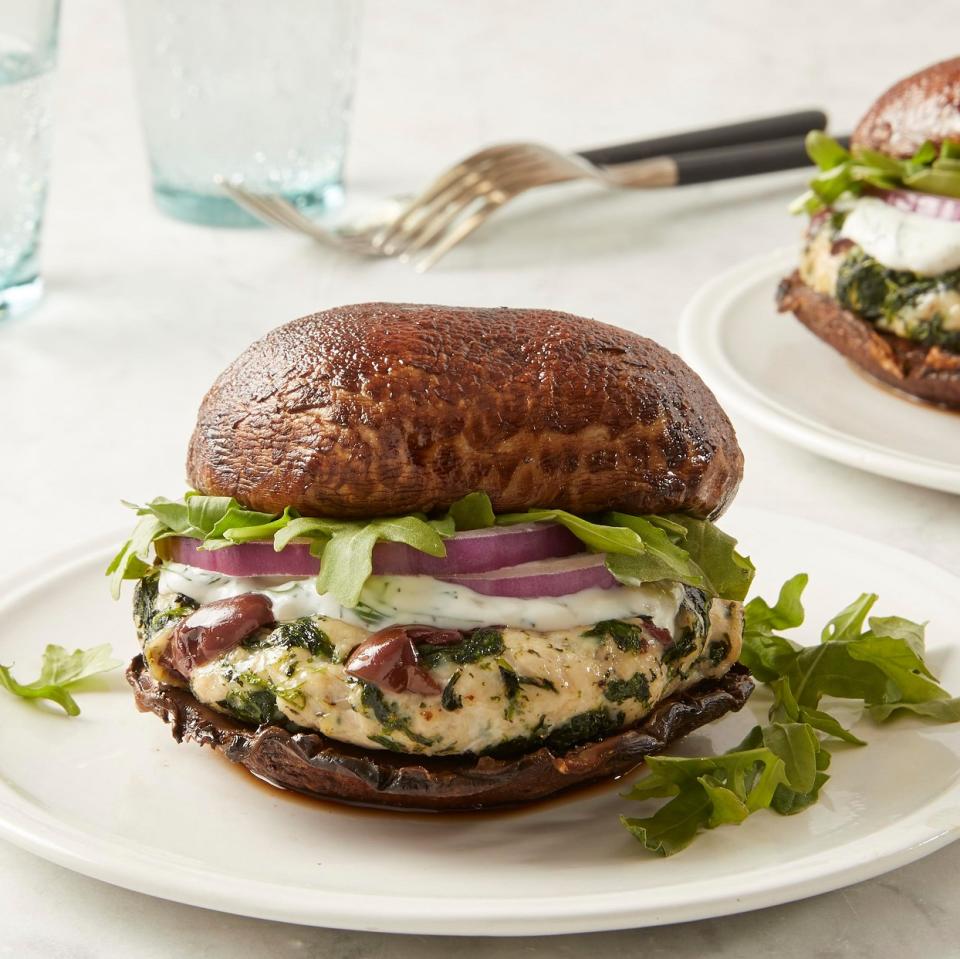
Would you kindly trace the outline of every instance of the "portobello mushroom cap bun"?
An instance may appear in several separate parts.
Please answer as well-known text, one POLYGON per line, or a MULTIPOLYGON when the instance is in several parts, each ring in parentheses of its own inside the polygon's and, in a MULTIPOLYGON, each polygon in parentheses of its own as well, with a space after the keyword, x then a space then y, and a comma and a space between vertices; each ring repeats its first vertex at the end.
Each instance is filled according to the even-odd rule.
POLYGON ((783 280, 776 295, 780 311, 791 311, 804 325, 875 379, 929 403, 960 410, 960 56, 937 64, 905 78, 886 91, 865 114, 852 135, 849 151, 818 131, 808 135, 808 152, 821 169, 808 192, 794 207, 810 215, 799 269, 783 280))
POLYGON ((713 522, 731 501, 741 480, 743 460, 732 426, 709 389, 678 357, 644 337, 588 319, 554 311, 375 303, 341 307, 294 320, 252 344, 216 381, 202 403, 187 457, 190 490, 180 499, 158 498, 137 508, 139 523, 108 569, 116 596, 124 579, 134 580, 134 620, 142 652, 127 670, 139 707, 169 722, 175 737, 210 745, 273 785, 336 801, 424 809, 472 809, 533 801, 578 784, 621 775, 680 736, 744 705, 754 683, 738 661, 751 563, 713 522))

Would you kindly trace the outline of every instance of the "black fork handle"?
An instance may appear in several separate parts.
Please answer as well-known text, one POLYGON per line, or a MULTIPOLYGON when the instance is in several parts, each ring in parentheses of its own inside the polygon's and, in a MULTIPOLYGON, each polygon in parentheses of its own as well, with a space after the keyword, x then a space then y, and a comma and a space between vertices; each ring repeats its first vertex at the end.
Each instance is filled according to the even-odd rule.
POLYGON ((579 156, 597 165, 610 165, 665 156, 673 156, 694 151, 702 151, 764 141, 772 141, 794 136, 802 136, 812 129, 826 129, 827 117, 823 111, 808 110, 767 117, 716 127, 668 135, 645 140, 578 151, 579 156))
MULTIPOLYGON (((727 179, 805 167, 811 164, 805 148, 804 137, 790 137, 770 142, 746 144, 679 154, 672 157, 677 170, 676 185, 680 186, 727 179)), ((846 147, 849 143, 849 137, 839 137, 837 141, 846 147)))

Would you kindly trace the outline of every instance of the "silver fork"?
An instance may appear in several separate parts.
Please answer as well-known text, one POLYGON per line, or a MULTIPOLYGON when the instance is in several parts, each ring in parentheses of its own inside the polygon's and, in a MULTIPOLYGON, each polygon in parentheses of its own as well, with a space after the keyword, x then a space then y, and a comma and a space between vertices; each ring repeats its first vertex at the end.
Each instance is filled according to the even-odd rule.
POLYGON ((589 178, 608 188, 653 188, 720 179, 807 165, 801 133, 825 126, 826 118, 821 111, 807 111, 569 154, 533 142, 495 145, 473 154, 449 169, 403 209, 376 225, 351 223, 332 229, 311 220, 282 197, 253 193, 235 182, 219 180, 220 187, 246 210, 267 223, 306 234, 316 240, 359 255, 397 256, 403 261, 414 260, 417 272, 424 272, 477 229, 505 203, 531 188, 589 178))
POLYGON ((668 158, 645 160, 613 167, 597 167, 577 156, 561 153, 547 146, 534 143, 517 143, 496 147, 466 159, 446 173, 406 207, 396 219, 374 235, 373 244, 382 254, 399 257, 401 261, 415 260, 415 270, 423 273, 477 229, 508 201, 531 189, 582 179, 591 179, 605 187, 651 188, 676 184, 674 162, 668 158))

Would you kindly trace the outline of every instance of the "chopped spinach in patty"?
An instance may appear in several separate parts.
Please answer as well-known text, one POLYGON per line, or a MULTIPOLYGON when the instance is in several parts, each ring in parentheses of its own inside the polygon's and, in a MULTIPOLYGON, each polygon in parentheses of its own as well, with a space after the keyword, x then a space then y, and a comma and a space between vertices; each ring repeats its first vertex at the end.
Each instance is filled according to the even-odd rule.
POLYGON ((730 653, 731 649, 731 644, 729 638, 725 636, 721 639, 711 642, 707 649, 707 654, 709 661, 714 667, 719 666, 730 653))
POLYGON ((134 623, 143 642, 149 641, 154 635, 167 626, 188 615, 198 608, 198 603, 183 594, 176 594, 169 605, 159 609, 158 591, 159 583, 159 573, 155 572, 138 581, 134 591, 134 623))
POLYGON ((599 622, 583 633, 583 637, 597 638, 602 640, 611 639, 620 650, 626 652, 641 652, 649 644, 640 626, 617 620, 608 620, 599 622))
POLYGON ((422 746, 430 746, 436 741, 416 733, 410 728, 408 720, 393 706, 387 703, 380 689, 373 684, 364 682, 361 697, 361 703, 373 716, 387 732, 399 732, 415 743, 422 746))
POLYGON ((445 662, 450 662, 461 666, 475 663, 487 657, 498 656, 504 651, 504 646, 502 632, 498 629, 490 627, 482 627, 471 631, 458 643, 447 645, 418 644, 418 652, 421 664, 428 669, 433 669, 445 662))
POLYGON ((615 679, 607 682, 604 687, 604 697, 610 701, 618 704, 630 699, 643 703, 647 703, 649 699, 649 685, 647 677, 642 672, 638 672, 628 679, 615 679))
POLYGON ((591 740, 597 740, 611 733, 623 724, 625 717, 622 711, 612 716, 605 707, 597 707, 574 716, 568 721, 553 728, 544 741, 550 748, 559 751, 564 751, 591 740))
POLYGON ((485 754, 500 758, 508 758, 532 751, 542 746, 546 746, 555 752, 562 753, 590 741, 598 740, 615 731, 623 725, 626 715, 622 712, 611 714, 606 708, 601 706, 576 715, 564 723, 548 729, 544 717, 540 717, 538 724, 527 736, 512 737, 486 750, 485 754))
POLYGON ((246 648, 269 648, 273 647, 304 648, 312 655, 328 661, 336 661, 336 651, 334 645, 324 631, 308 616, 293 621, 281 624, 271 631, 260 631, 243 643, 246 648))
POLYGON ((462 674, 462 670, 457 670, 451 677, 444 688, 441 697, 441 705, 444 710, 451 711, 455 711, 461 709, 463 705, 462 697, 456 693, 455 687, 462 674))

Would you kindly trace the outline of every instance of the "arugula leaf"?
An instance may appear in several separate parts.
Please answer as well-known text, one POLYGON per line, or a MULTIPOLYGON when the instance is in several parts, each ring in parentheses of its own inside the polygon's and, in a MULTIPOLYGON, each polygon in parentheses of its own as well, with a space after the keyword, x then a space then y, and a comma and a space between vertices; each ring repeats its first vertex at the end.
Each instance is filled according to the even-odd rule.
POLYGON ((674 797, 648 818, 621 817, 622 824, 650 851, 662 855, 671 855, 688 846, 700 830, 727 823, 739 823, 751 812, 769 806, 778 787, 788 783, 784 761, 766 746, 734 750, 718 757, 688 758, 652 756, 645 761, 650 773, 634 785, 624 798, 642 801, 653 798, 674 797))
POLYGON ((278 552, 294 541, 308 541, 311 553, 322 561, 317 590, 330 593, 345 607, 355 607, 364 584, 372 570, 372 550, 378 541, 397 541, 433 556, 445 556, 444 539, 459 530, 487 528, 493 525, 549 521, 563 524, 591 549, 608 554, 608 567, 621 582, 634 585, 663 580, 678 581, 730 599, 743 599, 754 572, 751 562, 735 551, 736 541, 708 522, 682 516, 643 517, 614 512, 598 519, 587 519, 559 510, 538 510, 495 516, 487 493, 473 492, 452 505, 445 516, 431 519, 421 514, 356 521, 301 516, 289 506, 278 516, 244 508, 233 497, 209 497, 190 490, 181 502, 158 498, 136 509, 140 519, 130 540, 125 543, 108 568, 113 596, 118 597, 122 580, 142 578, 151 567, 151 544, 174 535, 201 540, 202 549, 214 550, 246 542, 270 540, 278 552))
POLYGON ((867 745, 819 705, 825 696, 859 701, 875 721, 882 722, 903 711, 940 722, 960 722, 960 698, 953 698, 940 686, 924 661, 924 626, 899 617, 867 617, 877 600, 876 594, 863 594, 829 621, 817 646, 803 647, 779 635, 779 630, 795 628, 804 622, 802 594, 809 578, 802 573, 785 582, 773 607, 757 596, 746 605, 742 660, 774 694, 767 725, 754 727, 741 744, 722 756, 698 758, 651 757, 647 761, 649 772, 625 796, 639 801, 665 797, 671 800, 647 818, 621 817, 624 825, 648 850, 663 855, 673 854, 688 845, 702 829, 742 822, 749 814, 765 808, 783 816, 800 813, 818 800, 833 757, 820 736, 831 737, 856 746, 867 745))
POLYGON ((351 524, 333 533, 323 551, 320 573, 317 580, 317 590, 322 593, 331 593, 343 607, 351 608, 357 605, 363 587, 372 572, 372 551, 379 540, 400 542, 433 556, 444 556, 445 548, 438 532, 426 522, 413 516, 392 519, 376 520, 363 524, 351 524))
POLYGON ((189 518, 189 510, 186 502, 178 502, 169 500, 163 497, 159 497, 142 507, 133 507, 141 515, 152 515, 177 535, 187 535, 192 532, 205 532, 194 527, 189 518))
MULTIPOLYGON (((233 544, 272 538, 273 534, 284 528, 294 519, 298 517, 298 513, 288 506, 278 518, 266 513, 248 510, 238 507, 232 507, 213 525, 208 538, 221 538, 233 544)), ((204 543, 206 548, 210 548, 208 543, 204 543)))
POLYGON ((427 519, 419 514, 417 514, 417 518, 425 519, 428 525, 432 527, 437 533, 446 538, 452 536, 457 531, 457 527, 453 517, 449 514, 438 519, 427 519))
POLYGON ((495 515, 488 495, 484 492, 475 492, 467 495, 450 507, 448 514, 453 520, 457 531, 466 531, 487 528, 493 526, 495 522, 495 515))
POLYGON ((690 844, 700 830, 707 827, 713 812, 713 801, 702 785, 699 789, 691 787, 660 808, 654 815, 646 818, 620 817, 621 822, 648 851, 664 856, 674 855, 690 844))
POLYGON ((153 516, 141 518, 130 539, 124 544, 106 569, 106 574, 109 578, 111 593, 114 599, 119 598, 122 581, 128 579, 141 579, 150 568, 149 555, 151 544, 166 532, 167 528, 160 520, 153 516))
POLYGON ((854 745, 866 745, 866 743, 844 727, 836 718, 821 710, 799 706, 787 679, 781 678, 771 681, 769 685, 774 697, 774 702, 769 711, 770 722, 802 722, 825 734, 854 745))
POLYGON ((597 519, 588 519, 560 510, 539 509, 496 516, 497 525, 537 522, 556 522, 566 527, 592 550, 607 553, 606 566, 621 583, 635 585, 664 580, 675 581, 730 599, 743 599, 755 571, 749 559, 735 552, 736 541, 708 522, 676 514, 659 517, 610 512, 597 519))
POLYGON ((820 130, 812 130, 806 135, 805 144, 808 155, 821 170, 829 170, 849 160, 850 156, 849 152, 837 142, 820 130))
POLYGON ((345 531, 360 524, 355 524, 345 521, 311 517, 298 517, 292 519, 284 526, 276 531, 273 536, 274 546, 275 551, 279 552, 291 542, 297 539, 320 540, 328 539, 338 532, 345 531))
POLYGON ((697 784, 698 788, 692 786, 680 793, 656 812, 653 816, 646 818, 621 817, 622 824, 650 851, 663 856, 675 854, 690 844, 701 829, 706 828, 712 817, 714 808, 711 798, 702 785, 697 784))
POLYGON ((694 563, 702 570, 715 593, 721 597, 738 601, 744 600, 755 575, 755 567, 748 557, 743 556, 736 551, 737 540, 721 530, 713 523, 678 514, 663 517, 651 518, 651 522, 662 524, 669 522, 685 530, 682 542, 683 547, 689 554, 694 563))
POLYGON ((43 657, 39 679, 27 684, 22 684, 12 677, 10 666, 0 665, 0 685, 9 692, 24 699, 45 699, 58 703, 70 717, 79 715, 80 709, 67 688, 86 678, 115 668, 122 663, 112 658, 112 649, 108 643, 85 650, 78 649, 71 653, 61 646, 51 644, 46 647, 43 657))
POLYGON ((706 828, 715 828, 720 825, 727 824, 739 824, 751 813, 745 802, 732 790, 723 785, 720 781, 711 776, 703 776, 697 780, 703 788, 711 804, 710 814, 706 824, 706 828))
POLYGON ((809 581, 809 576, 804 573, 798 573, 782 585, 776 603, 772 607, 760 597, 754 597, 745 607, 745 630, 760 632, 766 630, 796 628, 803 624, 805 616, 802 600, 802 595, 809 581))
POLYGON ((760 597, 753 598, 744 608, 743 644, 740 659, 761 682, 770 682, 783 675, 800 650, 799 646, 772 631, 802 626, 804 618, 802 594, 809 580, 807 574, 800 573, 782 585, 776 604, 772 608, 760 597))
POLYGON ((901 702, 882 704, 871 706, 868 711, 869 715, 878 722, 883 722, 897 714, 910 713, 923 717, 930 718, 942 723, 949 723, 960 722, 960 698, 949 698, 945 699, 930 700, 916 703, 901 702))
POLYGON ((859 196, 867 185, 891 190, 902 186, 912 190, 960 198, 960 166, 957 162, 960 151, 955 142, 946 141, 938 148, 928 140, 908 160, 902 160, 861 147, 854 147, 849 151, 821 131, 811 131, 806 137, 806 150, 820 170, 810 183, 810 189, 789 206, 792 213, 816 213, 830 206, 845 194, 859 196))
POLYGON ((861 701, 868 707, 899 703, 912 704, 949 699, 923 661, 923 626, 900 617, 870 617, 868 631, 863 631, 864 622, 877 600, 876 594, 863 594, 830 620, 822 632, 820 646, 801 647, 773 631, 798 627, 803 621, 801 598, 808 577, 800 574, 786 583, 774 608, 758 597, 746 604, 742 660, 762 682, 771 683, 780 678, 786 679, 799 707, 808 712, 805 721, 832 735, 837 735, 837 722, 816 709, 824 695, 861 701))
POLYGON ((612 511, 606 517, 611 525, 625 527, 637 533, 642 542, 645 553, 660 564, 666 570, 675 570, 679 576, 696 581, 687 584, 703 588, 708 586, 707 577, 693 559, 686 547, 686 531, 683 532, 684 547, 678 546, 670 536, 668 527, 653 523, 650 519, 612 511))
POLYGON ((821 634, 821 642, 825 643, 833 641, 846 641, 858 638, 862 631, 862 627, 868 613, 878 599, 878 595, 864 593, 828 622, 821 634))
POLYGON ((554 509, 536 509, 523 512, 503 514, 496 517, 497 525, 511 525, 535 522, 552 522, 560 524, 569 530, 594 551, 616 553, 628 555, 639 555, 645 552, 645 545, 640 536, 632 529, 591 521, 566 511, 554 509))
POLYGON ((934 678, 922 662, 922 658, 925 652, 924 625, 912 622, 901 617, 893 616, 889 617, 872 617, 869 624, 873 633, 880 636, 901 640, 915 653, 920 664, 929 678, 934 678))
POLYGON ((802 794, 809 793, 814 787, 817 770, 816 756, 820 749, 820 742, 811 726, 801 722, 785 723, 774 722, 762 729, 763 744, 784 762, 785 785, 794 791, 802 794))
POLYGON ((207 496, 191 491, 186 494, 185 498, 188 519, 191 527, 204 531, 208 536, 223 518, 233 510, 242 509, 240 505, 233 497, 207 496))

